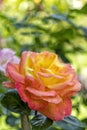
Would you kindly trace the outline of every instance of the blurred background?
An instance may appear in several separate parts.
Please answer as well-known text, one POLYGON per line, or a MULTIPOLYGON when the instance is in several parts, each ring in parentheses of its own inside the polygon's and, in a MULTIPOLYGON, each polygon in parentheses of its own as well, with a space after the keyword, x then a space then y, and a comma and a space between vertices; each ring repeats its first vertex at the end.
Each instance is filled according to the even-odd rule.
MULTIPOLYGON (((73 103, 73 108, 72 115, 75 116, 83 122, 87 123, 87 0, 0 0, 0 49, 5 48, 10 48, 14 50, 19 57, 21 53, 21 52, 25 50, 27 50, 39 52, 45 50, 51 51, 54 52, 60 56, 62 60, 66 63, 71 63, 71 64, 76 71, 78 75, 79 79, 82 84, 82 90, 74 97, 72 97, 73 103)), ((4 108, 3 108, 1 104, 0 105, 0 130, 20 130, 19 115, 15 114, 16 113, 11 113, 4 108)), ((2 95, 6 90, 1 84, 1 78, 0 80, 0 95, 2 95)))

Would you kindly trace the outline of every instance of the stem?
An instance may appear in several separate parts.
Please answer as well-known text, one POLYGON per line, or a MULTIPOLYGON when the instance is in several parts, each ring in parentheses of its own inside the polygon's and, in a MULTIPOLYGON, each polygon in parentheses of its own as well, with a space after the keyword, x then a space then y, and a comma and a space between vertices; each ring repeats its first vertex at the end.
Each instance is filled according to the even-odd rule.
POLYGON ((30 122, 29 121, 28 115, 26 114, 21 114, 21 124, 22 130, 32 130, 32 127, 30 122))

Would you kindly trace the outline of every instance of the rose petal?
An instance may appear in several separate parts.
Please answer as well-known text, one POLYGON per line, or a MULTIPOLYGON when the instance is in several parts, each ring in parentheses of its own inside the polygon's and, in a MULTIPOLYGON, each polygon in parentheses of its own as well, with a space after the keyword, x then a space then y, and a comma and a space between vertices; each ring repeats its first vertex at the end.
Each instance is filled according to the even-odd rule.
POLYGON ((34 64, 35 66, 34 59, 35 53, 34 52, 30 52, 24 51, 22 54, 20 63, 19 68, 20 73, 26 76, 34 76, 35 72, 34 74, 35 69, 34 64))
POLYGON ((73 75, 69 75, 68 77, 62 77, 62 78, 58 76, 50 74, 44 74, 40 72, 37 73, 39 74, 37 74, 40 79, 44 85, 45 86, 50 89, 56 89, 60 88, 61 90, 62 85, 64 87, 66 85, 72 80, 73 75))
POLYGON ((48 103, 40 99, 36 100, 31 98, 28 98, 28 104, 29 108, 33 109, 34 110, 38 110, 38 112, 41 108, 42 109, 46 108, 47 104, 48 103))
POLYGON ((72 104, 70 99, 68 98, 65 99, 61 102, 58 104, 54 104, 48 103, 48 106, 47 104, 46 108, 38 110, 42 113, 42 114, 53 120, 57 120, 58 121, 63 119, 65 115, 66 116, 69 116, 71 114, 72 104))
POLYGON ((27 87, 26 90, 33 94, 37 96, 56 96, 56 91, 48 91, 42 92, 44 91, 37 90, 33 88, 27 87))
POLYGON ((15 83, 10 81, 6 81, 8 82, 3 82, 3 85, 8 88, 15 88, 15 83))
POLYGON ((57 55, 51 52, 43 51, 45 52, 38 53, 35 57, 35 62, 37 66, 38 64, 39 68, 41 67, 44 68, 48 68, 52 65, 50 64, 53 64, 53 61, 54 63, 56 59, 57 61, 57 55))
POLYGON ((23 84, 17 83, 16 82, 15 86, 18 91, 19 94, 21 98, 24 102, 27 102, 28 100, 28 98, 25 92, 25 86, 23 84))
POLYGON ((28 52, 26 51, 25 50, 22 54, 20 63, 19 67, 19 71, 21 74, 25 74, 25 66, 27 61, 28 63, 28 52))
POLYGON ((7 72, 10 78, 12 78, 14 81, 24 83, 24 76, 20 74, 19 75, 18 69, 18 65, 10 63, 8 63, 7 68, 7 72))
POLYGON ((42 99, 50 103, 58 104, 59 103, 63 100, 62 99, 58 94, 56 97, 42 97, 42 99))
POLYGON ((41 80, 38 81, 34 78, 31 76, 26 76, 25 79, 25 85, 31 87, 29 88, 34 88, 38 90, 43 91, 45 90, 45 86, 43 86, 41 82, 39 81, 41 80))
POLYGON ((52 67, 51 65, 49 69, 56 75, 58 75, 63 76, 63 77, 71 74, 71 72, 72 74, 74 70, 72 68, 70 64, 66 64, 62 63, 58 62, 60 63, 53 64, 52 67))
POLYGON ((69 97, 75 95, 81 88, 81 84, 78 82, 76 83, 72 86, 66 86, 66 88, 61 90, 60 89, 60 94, 62 97, 65 96, 69 97))

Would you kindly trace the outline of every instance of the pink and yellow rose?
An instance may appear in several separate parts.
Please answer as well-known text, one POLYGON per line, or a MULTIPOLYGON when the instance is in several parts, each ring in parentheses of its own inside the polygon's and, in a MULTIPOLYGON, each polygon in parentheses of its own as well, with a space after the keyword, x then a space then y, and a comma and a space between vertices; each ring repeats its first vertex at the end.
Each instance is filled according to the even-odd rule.
POLYGON ((80 89, 81 86, 77 78, 77 76, 74 70, 71 66, 70 64, 66 64, 62 62, 56 54, 49 52, 46 51, 39 53, 25 51, 25 52, 22 53, 21 59, 19 64, 15 64, 10 62, 7 66, 7 74, 10 80, 10 81, 5 83, 4 82, 5 86, 12 88, 16 88, 21 98, 24 102, 28 103, 28 105, 31 109, 39 111, 41 113, 49 118, 53 120, 62 120, 65 116, 69 116, 71 113, 72 105, 71 100, 71 96, 75 95, 80 89))

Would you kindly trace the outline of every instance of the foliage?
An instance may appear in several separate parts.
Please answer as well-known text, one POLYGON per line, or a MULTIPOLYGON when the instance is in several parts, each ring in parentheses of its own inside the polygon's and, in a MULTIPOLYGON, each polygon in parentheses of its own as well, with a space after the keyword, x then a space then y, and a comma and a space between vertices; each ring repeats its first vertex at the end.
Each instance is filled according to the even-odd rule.
POLYGON ((27 104, 25 104, 25 103, 21 101, 20 97, 16 90, 11 90, 9 91, 3 95, 1 101, 2 105, 8 109, 9 110, 16 113, 25 113, 26 111, 30 112, 29 111, 27 104), (10 100, 9 101, 9 99, 10 99, 10 100))
POLYGON ((42 129, 43 130, 48 128, 52 125, 53 121, 44 116, 39 113, 39 114, 36 115, 31 121, 32 127, 33 125, 33 130, 41 130, 42 129))

